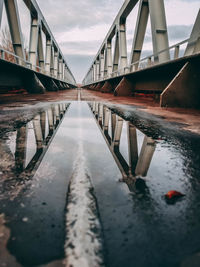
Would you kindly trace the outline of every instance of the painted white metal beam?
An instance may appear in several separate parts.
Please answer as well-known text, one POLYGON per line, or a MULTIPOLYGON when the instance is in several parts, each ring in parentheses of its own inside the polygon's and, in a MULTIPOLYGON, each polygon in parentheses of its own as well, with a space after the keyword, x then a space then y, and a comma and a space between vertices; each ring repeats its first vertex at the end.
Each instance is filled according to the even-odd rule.
POLYGON ((140 3, 138 11, 138 15, 136 25, 135 31, 131 53, 131 61, 130 59, 131 64, 131 69, 129 70, 133 71, 138 69, 138 64, 136 65, 132 65, 135 62, 139 61, 140 59, 142 49, 144 41, 145 33, 146 31, 149 14, 149 9, 148 0, 141 0, 140 3))
POLYGON ((25 58, 25 54, 24 47, 23 39, 20 22, 18 8, 16 0, 4 0, 6 10, 11 37, 14 50, 16 55, 23 59, 22 60, 22 61, 18 59, 18 63, 24 65, 25 58))
POLYGON ((0 26, 1 28, 1 23, 3 11, 3 6, 4 0, 0 0, 0 26))
POLYGON ((169 44, 168 38, 167 27, 165 12, 164 1, 162 0, 148 0, 149 4, 149 8, 151 23, 152 34, 153 50, 154 54, 156 54, 162 50, 166 50, 167 51, 163 52, 154 58, 154 60, 159 62, 161 63, 170 60, 170 55, 168 50, 169 44))
POLYGON ((200 51, 200 9, 197 16, 197 17, 192 30, 187 47, 186 48, 185 53, 184 55, 186 56, 191 55, 195 53, 200 51))
POLYGON ((30 38, 29 45, 29 60, 32 65, 32 69, 35 70, 36 70, 37 57, 38 49, 38 45, 39 27, 39 23, 38 18, 31 18, 30 38))

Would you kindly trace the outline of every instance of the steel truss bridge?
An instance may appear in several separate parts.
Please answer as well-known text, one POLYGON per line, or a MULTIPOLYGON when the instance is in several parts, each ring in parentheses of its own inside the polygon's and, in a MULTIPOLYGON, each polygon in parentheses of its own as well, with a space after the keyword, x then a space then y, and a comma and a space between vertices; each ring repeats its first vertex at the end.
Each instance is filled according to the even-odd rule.
POLYGON ((24 42, 21 29, 20 20, 21 15, 19 11, 17 1, 15 0, 0 0, 0 25, 2 19, 3 3, 5 6, 9 28, 11 36, 14 53, 1 48, 0 49, 0 53, 1 57, 0 62, 1 71, 0 78, 0 86, 4 86, 25 87, 30 92, 43 92, 46 90, 55 91, 61 88, 61 89, 72 88, 76 86, 76 82, 72 73, 69 68, 67 63, 39 7, 35 0, 23 0, 29 11, 31 19, 30 22, 30 39, 28 55, 28 61, 24 47, 24 42), (46 48, 45 59, 44 57, 42 33, 46 36, 46 48), (12 62, 8 59, 11 57, 13 58, 12 62))
POLYGON ((198 14, 189 39, 183 41, 173 46, 169 47, 168 34, 165 11, 164 0, 126 0, 121 8, 112 25, 95 57, 83 81, 84 87, 88 89, 104 92, 112 92, 116 95, 121 96, 128 96, 140 93, 154 93, 156 98, 160 100, 160 106, 200 107, 200 99, 199 72, 200 56, 200 10, 198 14), (136 25, 134 32, 133 42, 129 62, 127 54, 126 27, 126 19, 139 1, 139 6, 136 25), (141 59, 142 52, 145 34, 149 17, 150 17, 152 38, 153 54, 141 59), (114 38, 114 55, 112 55, 112 41, 114 38), (185 45, 186 47, 183 54, 179 53, 185 45))
MULTIPOLYGON (((190 36, 188 39, 169 47, 168 34, 165 11, 164 0, 125 0, 102 44, 95 57, 83 81, 83 87, 90 90, 112 93, 117 96, 133 96, 137 94, 153 94, 162 107, 172 106, 200 108, 200 94, 199 81, 200 71, 199 67, 200 61, 200 11, 199 11, 190 36), (138 2, 139 4, 136 27, 135 27, 132 47, 130 57, 128 61, 126 34, 126 20, 138 2), (141 57, 148 19, 150 16, 152 38, 153 54, 141 59, 141 57), (112 53, 112 44, 114 44, 114 53, 112 53)), ((0 87, 24 87, 28 92, 35 93, 49 91, 56 91, 60 89, 76 88, 76 81, 41 11, 35 0, 23 0, 30 13, 30 39, 28 55, 26 55, 24 47, 24 42, 21 30, 20 19, 20 13, 16 0, 0 0, 0 24, 2 19, 2 15, 3 5, 5 5, 14 53, 0 48, 0 65, 1 69, 0 78, 0 87), (46 36, 46 41, 45 45, 46 49, 44 58, 42 33, 46 36), (9 56, 14 59, 10 63, 9 56)))

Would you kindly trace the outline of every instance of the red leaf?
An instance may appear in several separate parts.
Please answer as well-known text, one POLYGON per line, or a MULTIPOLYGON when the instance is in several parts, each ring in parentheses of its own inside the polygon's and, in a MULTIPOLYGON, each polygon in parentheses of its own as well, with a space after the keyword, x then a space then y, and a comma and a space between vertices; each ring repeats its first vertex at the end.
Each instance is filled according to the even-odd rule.
POLYGON ((184 196, 185 195, 177 191, 173 190, 169 191, 166 195, 165 193, 165 197, 168 199, 171 199, 184 196))

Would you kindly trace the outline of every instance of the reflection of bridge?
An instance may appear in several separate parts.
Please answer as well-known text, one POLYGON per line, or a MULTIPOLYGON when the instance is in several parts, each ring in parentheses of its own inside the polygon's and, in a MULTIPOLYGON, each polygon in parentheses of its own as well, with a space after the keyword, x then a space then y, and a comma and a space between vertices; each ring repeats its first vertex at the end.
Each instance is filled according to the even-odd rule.
POLYGON ((28 134, 29 134, 28 124, 25 125, 18 129, 17 129, 15 149, 14 157, 8 145, 5 140, 1 140, 0 145, 0 152, 2 160, 0 164, 0 167, 4 177, 5 183, 7 178, 25 178, 29 179, 33 176, 40 164, 50 144, 58 129, 63 117, 69 106, 69 104, 62 103, 64 104, 55 104, 50 106, 47 110, 42 112, 34 117, 30 122, 33 126, 34 134, 33 141, 35 138, 35 145, 34 140, 32 145, 35 146, 35 153, 31 159, 27 163, 27 149, 30 144, 31 143, 27 143, 28 134), (5 162, 9 160, 9 166, 5 165, 5 162))
POLYGON ((109 109, 107 106, 97 102, 94 102, 91 106, 92 111, 96 119, 98 125, 108 146, 108 147, 120 170, 124 179, 139 176, 146 177, 156 146, 156 142, 152 138, 145 135, 144 136, 142 147, 139 156, 138 153, 138 145, 136 128, 131 122, 127 122, 126 126, 128 141, 127 143, 128 147, 128 164, 123 156, 120 151, 120 144, 121 136, 124 120, 109 109))
POLYGON ((169 47, 167 27, 165 15, 164 0, 126 0, 120 10, 94 59, 92 64, 88 72, 83 81, 85 88, 103 92, 114 92, 115 95, 123 96, 127 96, 139 93, 153 93, 160 96, 160 106, 167 106, 199 107, 200 92, 199 89, 199 80, 200 46, 200 12, 199 12, 189 39, 169 47), (129 66, 128 63, 126 37, 126 19, 139 1, 139 5, 138 16, 133 41, 129 66), (142 50, 149 14, 151 23, 152 35, 153 55, 141 59, 142 50), (180 57, 180 49, 185 46, 184 55, 180 57), (112 45, 115 36, 114 47, 114 53, 112 53, 112 45))
POLYGON ((0 51, 1 56, 0 63, 1 71, 0 76, 1 82, 1 86, 25 87, 29 92, 42 92, 45 90, 56 91, 59 89, 75 88, 75 80, 60 49, 49 28, 35 0, 23 0, 29 11, 31 19, 29 51, 28 52, 28 60, 24 47, 24 42, 21 29, 20 20, 20 15, 18 8, 17 0, 0 0, 0 24, 1 24, 3 5, 4 3, 5 5, 14 53, 12 53, 1 48, 0 51), (46 38, 46 45, 45 57, 44 59, 43 42, 43 34, 46 38), (8 62, 7 58, 12 58, 12 63, 8 62))

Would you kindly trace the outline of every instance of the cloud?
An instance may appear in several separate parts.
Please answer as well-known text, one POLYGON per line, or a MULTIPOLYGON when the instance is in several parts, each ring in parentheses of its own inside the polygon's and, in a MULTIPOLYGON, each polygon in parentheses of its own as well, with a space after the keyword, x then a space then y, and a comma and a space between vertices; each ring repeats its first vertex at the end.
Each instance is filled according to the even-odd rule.
POLYGON ((168 27, 169 39, 170 40, 183 40, 189 38, 189 36, 190 36, 193 25, 171 25, 168 27))
POLYGON ((111 24, 113 19, 124 0, 118 0, 114 1, 110 0, 100 0, 102 1, 94 0, 87 0, 83 1, 79 0, 61 0, 57 1, 53 0, 48 0, 44 1, 42 0, 38 0, 39 5, 44 14, 48 14, 47 20, 51 27, 54 32, 59 32, 68 31, 74 28, 79 28, 81 29, 90 27, 95 25, 99 25, 103 23, 111 24))

